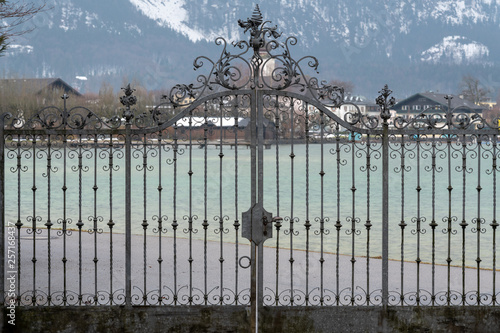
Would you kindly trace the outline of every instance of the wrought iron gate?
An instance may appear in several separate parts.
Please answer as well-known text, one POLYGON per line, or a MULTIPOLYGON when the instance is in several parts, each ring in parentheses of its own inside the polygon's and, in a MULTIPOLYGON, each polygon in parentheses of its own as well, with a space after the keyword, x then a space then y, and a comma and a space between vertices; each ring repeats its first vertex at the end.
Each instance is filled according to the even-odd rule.
POLYGON ((7 247, 0 246, 3 304, 32 305, 251 305, 254 329, 259 306, 420 305, 484 304, 498 305, 496 253, 496 180, 498 149, 498 126, 492 126, 474 112, 454 113, 449 104, 447 110, 427 110, 414 118, 392 117, 389 110, 395 103, 387 86, 381 89, 374 114, 346 102, 343 89, 308 76, 302 67, 315 70, 319 64, 313 56, 294 60, 289 49, 298 41, 292 36, 280 43, 278 30, 264 22, 257 6, 251 19, 239 22, 251 40, 236 42, 233 54, 222 37, 215 42, 223 48, 220 59, 196 58, 195 69, 210 64, 209 74, 198 76, 198 85, 176 85, 157 107, 141 112, 134 109, 137 100, 130 85, 124 89, 122 114, 105 120, 84 107, 68 107, 68 96, 63 96, 63 107, 45 107, 29 119, 1 117, 0 180, 2 231, 7 247), (470 173, 475 177, 475 211, 467 209, 470 173), (461 243, 456 236, 456 210, 461 210, 461 243), (426 215, 430 219, 431 239, 424 240, 426 215), (484 211, 488 211, 491 230, 486 234, 484 211), (416 228, 405 234, 409 214, 416 228), (472 251, 466 241, 468 231, 474 233, 472 251), (436 231, 439 217, 445 225, 441 236, 436 231), (8 276, 15 276, 17 283, 5 285, 8 276), (476 276, 474 286, 466 285, 472 273, 476 276), (397 202, 398 210, 389 211, 391 200, 397 202), (446 253, 438 251, 440 239, 446 246, 446 253), (485 173, 491 180, 488 185, 480 182, 485 173), (481 270, 483 260, 492 273, 481 270), (405 262, 410 254, 416 257, 413 263, 405 262), (485 258, 484 245, 492 249, 485 258), (474 253, 472 265, 466 253, 474 253), (469 230, 467 220, 477 225, 469 230), (432 176, 424 178, 422 169, 432 176), (430 258, 425 266, 422 256, 430 258), (461 264, 452 266, 453 258, 461 264))

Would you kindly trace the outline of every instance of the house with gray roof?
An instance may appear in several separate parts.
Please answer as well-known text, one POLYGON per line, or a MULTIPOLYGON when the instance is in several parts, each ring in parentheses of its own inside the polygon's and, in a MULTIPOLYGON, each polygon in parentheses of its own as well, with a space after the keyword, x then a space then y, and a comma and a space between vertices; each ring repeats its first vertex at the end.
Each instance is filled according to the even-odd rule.
POLYGON ((60 78, 36 78, 32 79, 22 78, 16 79, 0 79, 0 90, 2 93, 6 93, 18 95, 26 94, 31 95, 42 95, 43 93, 55 90, 59 91, 61 94, 65 94, 77 96, 82 96, 79 92, 60 78))
POLYGON ((410 117, 423 113, 445 113, 449 111, 449 107, 454 113, 476 113, 481 114, 485 108, 483 106, 477 105, 469 101, 464 99, 460 96, 451 94, 445 94, 430 92, 423 93, 418 93, 411 96, 396 103, 392 109, 396 111, 398 115, 410 117))

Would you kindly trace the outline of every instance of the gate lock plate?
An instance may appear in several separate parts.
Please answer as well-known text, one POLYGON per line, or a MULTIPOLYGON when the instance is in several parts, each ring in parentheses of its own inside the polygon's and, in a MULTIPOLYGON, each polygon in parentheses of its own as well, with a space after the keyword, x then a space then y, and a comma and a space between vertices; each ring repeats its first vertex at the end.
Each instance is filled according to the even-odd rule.
POLYGON ((272 237, 272 232, 273 228, 272 223, 273 221, 272 214, 268 212, 263 208, 261 204, 256 203, 247 211, 242 213, 242 236, 253 242, 257 245, 263 242, 267 239, 272 237))

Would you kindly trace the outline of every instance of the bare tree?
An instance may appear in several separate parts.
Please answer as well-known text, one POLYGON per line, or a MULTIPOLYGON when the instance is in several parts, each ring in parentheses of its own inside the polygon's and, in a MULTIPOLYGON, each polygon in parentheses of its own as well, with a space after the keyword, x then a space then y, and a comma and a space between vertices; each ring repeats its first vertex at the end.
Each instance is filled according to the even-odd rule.
POLYGON ((354 90, 355 86, 354 85, 351 81, 344 81, 336 79, 333 80, 329 81, 329 84, 332 85, 345 88, 344 89, 344 93, 347 95, 348 94, 352 94, 354 90))
POLYGON ((28 28, 22 26, 29 20, 35 15, 46 10, 45 6, 46 6, 45 2, 41 5, 36 5, 33 3, 27 3, 16 1, 0 0, 0 56, 8 49, 9 39, 31 32, 35 27, 28 28))
POLYGON ((489 100, 490 89, 487 88, 482 85, 479 80, 471 75, 467 75, 463 77, 460 83, 461 94, 463 95, 464 99, 468 100, 476 104, 480 104, 482 102, 489 100))

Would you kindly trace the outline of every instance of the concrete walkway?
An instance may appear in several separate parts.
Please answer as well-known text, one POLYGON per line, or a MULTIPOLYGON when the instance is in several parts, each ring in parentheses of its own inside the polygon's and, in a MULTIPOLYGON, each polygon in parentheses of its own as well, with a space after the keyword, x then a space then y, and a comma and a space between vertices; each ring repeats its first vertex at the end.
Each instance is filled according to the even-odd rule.
MULTIPOLYGON (((207 242, 177 238, 174 253, 174 240, 171 235, 161 237, 161 244, 158 236, 132 236, 132 286, 133 302, 137 304, 159 304, 159 296, 164 304, 249 304, 250 270, 237 264, 247 267, 251 249, 246 240, 237 247, 232 243, 207 242), (144 254, 144 241, 148 251, 144 254), (161 253, 161 268, 158 260, 161 253)), ((125 234, 113 234, 111 247, 111 234, 103 233, 95 235, 74 230, 64 238, 60 230, 51 230, 50 239, 45 229, 34 238, 23 229, 19 240, 21 247, 21 268, 20 281, 15 281, 20 290, 22 304, 48 304, 47 294, 51 294, 50 304, 83 304, 96 302, 94 295, 98 294, 97 302, 101 304, 124 303, 125 275, 125 234), (38 290, 36 300, 32 298, 33 289, 38 290), (113 290, 113 300, 109 297, 113 290)), ((264 303, 270 305, 292 305, 381 304, 382 263, 380 259, 356 257, 354 263, 348 255, 324 254, 322 259, 320 253, 294 250, 292 264, 289 249, 279 249, 278 257, 275 248, 264 247, 264 303)), ((461 304, 463 293, 467 304, 478 304, 477 289, 482 294, 481 303, 490 304, 494 293, 500 298, 498 287, 493 291, 493 277, 500 278, 500 271, 484 270, 456 267, 436 266, 406 262, 401 267, 401 262, 390 260, 389 265, 389 277, 390 303, 395 305, 408 304, 431 304, 433 294, 436 304, 448 304, 447 291, 450 290, 450 304, 461 304), (405 297, 401 299, 401 290, 405 297)))

